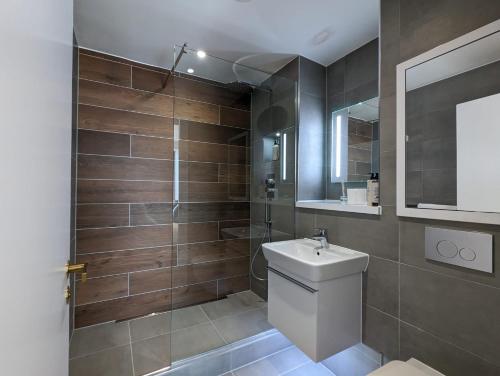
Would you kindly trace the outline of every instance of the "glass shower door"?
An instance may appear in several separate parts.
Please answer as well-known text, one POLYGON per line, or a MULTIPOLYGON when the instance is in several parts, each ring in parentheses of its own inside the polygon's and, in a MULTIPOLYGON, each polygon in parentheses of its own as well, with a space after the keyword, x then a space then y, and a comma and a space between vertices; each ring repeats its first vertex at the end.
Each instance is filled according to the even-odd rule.
POLYGON ((252 91, 271 75, 188 48, 176 47, 177 59, 174 81, 175 92, 174 111, 173 234, 173 240, 177 258, 176 264, 172 269, 172 296, 171 357, 173 363, 235 342, 270 328, 264 311, 265 301, 250 291, 250 196, 252 91))

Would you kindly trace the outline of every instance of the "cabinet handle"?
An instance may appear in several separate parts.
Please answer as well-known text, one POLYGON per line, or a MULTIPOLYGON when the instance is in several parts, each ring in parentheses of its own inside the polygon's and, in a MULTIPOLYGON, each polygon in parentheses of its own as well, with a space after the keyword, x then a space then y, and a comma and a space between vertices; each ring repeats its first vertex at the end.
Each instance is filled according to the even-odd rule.
POLYGON ((319 291, 315 289, 314 289, 299 281, 277 270, 273 268, 268 266, 267 269, 273 273, 287 280, 311 293, 315 293, 319 291))

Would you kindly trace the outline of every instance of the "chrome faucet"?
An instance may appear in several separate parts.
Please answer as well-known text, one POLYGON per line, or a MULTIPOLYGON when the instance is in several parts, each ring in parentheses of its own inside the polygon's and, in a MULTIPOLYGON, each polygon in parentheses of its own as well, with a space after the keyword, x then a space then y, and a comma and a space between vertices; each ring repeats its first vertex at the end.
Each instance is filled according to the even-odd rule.
POLYGON ((315 250, 320 249, 328 249, 329 245, 327 235, 327 230, 322 228, 315 228, 314 231, 314 235, 308 239, 319 241, 321 245, 320 247, 316 247, 315 250))

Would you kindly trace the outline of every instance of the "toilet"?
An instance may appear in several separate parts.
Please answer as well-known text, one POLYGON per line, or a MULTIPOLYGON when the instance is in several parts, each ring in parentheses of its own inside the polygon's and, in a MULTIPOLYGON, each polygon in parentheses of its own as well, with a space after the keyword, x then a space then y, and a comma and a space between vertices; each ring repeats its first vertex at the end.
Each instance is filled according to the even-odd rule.
POLYGON ((423 363, 413 358, 412 358, 405 362, 397 360, 389 362, 389 363, 369 374, 366 376, 446 376, 423 363))

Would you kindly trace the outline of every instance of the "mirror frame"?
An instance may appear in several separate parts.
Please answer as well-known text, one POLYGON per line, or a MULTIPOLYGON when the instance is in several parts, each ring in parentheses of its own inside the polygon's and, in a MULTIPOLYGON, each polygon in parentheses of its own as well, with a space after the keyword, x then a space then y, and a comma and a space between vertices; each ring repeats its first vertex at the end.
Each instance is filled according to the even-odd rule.
POLYGON ((434 48, 415 57, 397 65, 396 70, 396 120, 397 124, 396 141, 396 152, 397 192, 396 190, 397 215, 407 217, 466 222, 492 224, 500 224, 500 213, 451 210, 407 208, 406 206, 406 113, 405 109, 406 89, 406 71, 411 68, 425 62, 474 42, 489 35, 500 31, 500 19, 455 39, 434 48))

